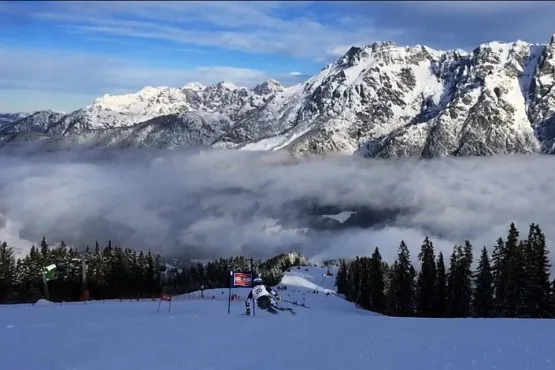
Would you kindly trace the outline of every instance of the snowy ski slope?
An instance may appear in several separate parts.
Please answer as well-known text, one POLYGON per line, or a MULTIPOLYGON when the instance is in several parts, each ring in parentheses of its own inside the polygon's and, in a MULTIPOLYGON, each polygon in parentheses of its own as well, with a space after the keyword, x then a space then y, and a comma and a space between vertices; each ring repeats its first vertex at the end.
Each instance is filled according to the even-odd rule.
POLYGON ((324 277, 325 268, 293 268, 279 284, 288 288, 280 292, 285 300, 304 302, 309 308, 293 306, 298 315, 281 312, 276 316, 257 310, 255 318, 244 316, 243 299, 249 291, 245 289, 233 290, 241 297, 231 305, 231 315, 227 314, 226 290, 208 290, 203 293, 207 299, 201 301, 199 292, 176 297, 169 313, 167 303, 163 302, 160 312, 156 312, 158 302, 149 301, 131 302, 109 301, 105 302, 0 306, 0 370, 123 370, 220 369, 224 370, 339 369, 417 370, 452 369, 542 370, 555 369, 555 347, 551 339, 555 330, 555 320, 481 319, 437 319, 391 318, 361 310, 332 293, 335 276, 324 277))

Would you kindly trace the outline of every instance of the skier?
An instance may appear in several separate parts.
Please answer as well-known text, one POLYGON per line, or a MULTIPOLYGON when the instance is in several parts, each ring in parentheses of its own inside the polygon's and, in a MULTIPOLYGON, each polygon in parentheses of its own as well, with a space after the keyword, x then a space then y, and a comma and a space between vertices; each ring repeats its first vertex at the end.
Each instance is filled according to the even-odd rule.
POLYGON ((281 310, 277 305, 277 300, 281 299, 278 293, 273 289, 267 285, 263 285, 263 281, 259 276, 253 280, 254 285, 245 302, 246 310, 246 314, 250 316, 250 307, 249 300, 256 301, 258 307, 269 312, 273 314, 277 314, 277 310, 281 310))

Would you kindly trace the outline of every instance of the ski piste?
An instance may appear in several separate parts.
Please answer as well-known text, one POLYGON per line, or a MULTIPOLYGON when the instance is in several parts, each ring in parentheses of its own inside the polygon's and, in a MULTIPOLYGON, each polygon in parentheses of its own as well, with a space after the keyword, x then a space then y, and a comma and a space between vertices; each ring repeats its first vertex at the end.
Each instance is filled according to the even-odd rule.
MULTIPOLYGON (((275 310, 284 311, 289 311, 292 315, 296 315, 296 312, 291 308, 273 307, 271 307, 275 310)), ((250 316, 250 307, 248 307, 247 306, 246 311, 243 315, 248 316, 250 316)), ((268 311, 273 314, 277 314, 277 311, 274 312, 268 311)))
POLYGON ((282 311, 289 311, 292 315, 296 315, 296 312, 291 308, 287 308, 273 307, 276 309, 282 311))
POLYGON ((301 305, 295 302, 290 301, 283 299, 282 301, 296 306, 305 308, 309 309, 311 308, 304 305, 301 305))

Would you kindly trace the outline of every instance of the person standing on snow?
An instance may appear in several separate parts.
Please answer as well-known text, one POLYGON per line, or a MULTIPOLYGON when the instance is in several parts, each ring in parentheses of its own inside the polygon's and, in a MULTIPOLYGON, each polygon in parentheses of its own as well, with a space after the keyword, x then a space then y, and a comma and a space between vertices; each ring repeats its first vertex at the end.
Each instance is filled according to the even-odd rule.
POLYGON ((279 309, 277 305, 277 300, 281 299, 278 293, 273 289, 267 285, 263 285, 263 281, 259 276, 252 281, 254 285, 247 298, 245 302, 246 310, 246 314, 250 316, 250 307, 249 300, 256 301, 258 307, 269 312, 273 314, 277 314, 279 309))

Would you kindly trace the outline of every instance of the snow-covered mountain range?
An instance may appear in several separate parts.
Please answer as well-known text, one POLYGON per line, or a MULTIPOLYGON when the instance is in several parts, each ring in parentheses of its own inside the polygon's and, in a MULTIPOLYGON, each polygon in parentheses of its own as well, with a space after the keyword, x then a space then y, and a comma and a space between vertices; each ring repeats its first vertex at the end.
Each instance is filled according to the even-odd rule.
POLYGON ((162 87, 146 87, 136 93, 123 95, 104 95, 85 108, 66 114, 42 111, 8 122, 0 123, 0 141, 52 139, 103 146, 175 148, 180 146, 203 145, 249 150, 269 150, 286 149, 296 152, 329 152, 358 153, 365 156, 387 158, 404 156, 485 155, 499 153, 555 152, 555 34, 548 44, 532 44, 521 41, 510 43, 489 42, 469 52, 460 50, 440 51, 424 46, 400 47, 391 42, 381 42, 361 47, 353 47, 343 56, 303 83, 287 87, 272 79, 250 89, 223 82, 208 86, 191 83, 180 88, 162 87))
POLYGON ((1 128, 28 116, 29 114, 27 113, 19 112, 17 113, 0 113, 0 128, 1 128))

